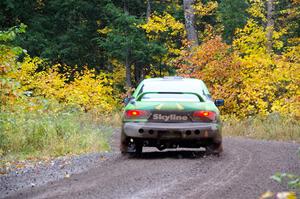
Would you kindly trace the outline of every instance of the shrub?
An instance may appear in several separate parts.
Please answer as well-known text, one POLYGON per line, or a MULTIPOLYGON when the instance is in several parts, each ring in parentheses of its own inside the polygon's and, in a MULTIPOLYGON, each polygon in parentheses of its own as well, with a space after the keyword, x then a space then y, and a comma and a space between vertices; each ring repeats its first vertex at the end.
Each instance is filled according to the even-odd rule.
POLYGON ((46 66, 47 69, 42 71, 37 71, 40 64, 47 64, 38 58, 31 58, 27 56, 22 63, 15 66, 19 66, 18 70, 9 72, 7 73, 7 77, 20 83, 19 93, 26 93, 30 92, 30 97, 43 97, 46 99, 56 100, 67 105, 78 105, 86 111, 90 110, 94 108, 104 112, 110 112, 116 108, 117 104, 113 89, 113 82, 110 77, 110 74, 101 73, 96 75, 94 70, 90 70, 86 69, 80 72, 76 71, 72 71, 72 79, 70 82, 70 73, 60 73, 61 69, 66 71, 70 70, 67 66, 55 65, 50 67, 46 66))
POLYGON ((184 76, 198 78, 204 80, 209 86, 214 98, 222 98, 226 99, 225 106, 221 108, 224 114, 231 115, 241 118, 258 115, 265 116, 273 112, 277 112, 283 115, 290 116, 300 117, 300 104, 299 91, 300 79, 299 62, 292 61, 287 58, 293 52, 289 49, 282 55, 273 55, 261 53, 254 54, 255 50, 248 52, 243 52, 243 49, 236 44, 236 51, 232 51, 232 47, 224 43, 219 36, 215 38, 207 41, 198 47, 191 53, 187 51, 179 60, 178 64, 179 68, 178 73, 184 76))
POLYGON ((292 140, 300 143, 300 125, 297 119, 289 117, 283 117, 278 114, 273 113, 267 116, 268 117, 262 116, 250 117, 246 119, 240 120, 235 117, 231 117, 227 118, 223 126, 223 134, 226 136, 241 136, 250 138, 270 140, 275 140, 288 141, 292 140))
POLYGON ((77 154, 87 152, 109 150, 108 139, 114 129, 106 124, 105 119, 100 120, 106 116, 98 117, 96 120, 93 114, 80 111, 75 108, 69 108, 69 111, 66 107, 61 111, 55 112, 53 111, 49 112, 40 110, 36 111, 3 112, 0 113, 0 155, 8 157, 11 156, 19 158, 21 157, 36 156, 59 156, 69 154, 77 154))

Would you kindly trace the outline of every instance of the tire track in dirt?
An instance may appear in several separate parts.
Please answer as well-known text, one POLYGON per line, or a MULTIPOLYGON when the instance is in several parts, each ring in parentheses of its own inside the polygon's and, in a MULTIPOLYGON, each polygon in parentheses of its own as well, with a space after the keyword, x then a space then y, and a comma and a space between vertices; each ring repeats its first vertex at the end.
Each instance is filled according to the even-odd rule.
POLYGON ((269 179, 271 175, 278 171, 300 174, 300 160, 296 154, 299 144, 284 142, 263 141, 240 138, 224 138, 224 145, 225 151, 220 157, 212 156, 205 156, 204 151, 184 151, 186 150, 158 152, 157 150, 147 149, 145 153, 140 157, 123 157, 117 151, 119 137, 115 135, 112 143, 114 156, 83 173, 74 175, 67 179, 64 179, 41 186, 23 190, 8 197, 9 198, 125 198, 216 198, 241 198, 245 199, 249 198, 258 198, 260 194, 267 190, 278 191, 284 191, 287 187, 279 184, 269 179))
POLYGON ((248 157, 243 157, 239 154, 236 159, 238 160, 234 161, 233 159, 232 164, 233 162, 235 166, 226 168, 220 173, 216 177, 212 177, 212 178, 209 182, 203 183, 204 187, 199 190, 196 189, 196 191, 184 197, 187 198, 195 198, 199 196, 204 199, 211 193, 215 192, 223 186, 225 186, 231 182, 234 178, 238 178, 244 170, 246 170, 249 166, 252 161, 252 154, 244 149, 240 148, 239 151, 244 151, 243 156, 245 155, 248 157), (227 173, 225 172, 229 169, 228 168, 231 170, 227 173))
MULTIPOLYGON (((205 198, 210 193, 219 190, 220 186, 224 186, 229 183, 242 172, 247 168, 252 160, 251 153, 241 148, 236 148, 232 151, 230 151, 230 154, 224 154, 229 155, 233 158, 230 163, 220 169, 216 169, 221 165, 214 165, 209 169, 218 171, 205 179, 197 174, 201 174, 201 165, 196 164, 194 169, 197 171, 192 173, 194 174, 180 180, 174 180, 160 187, 153 188, 148 190, 143 190, 130 197, 133 198, 168 198, 175 197, 171 194, 179 192, 183 195, 179 198, 200 198, 197 196, 201 196, 201 198, 205 198)), ((218 158, 217 156, 213 158, 218 158)))

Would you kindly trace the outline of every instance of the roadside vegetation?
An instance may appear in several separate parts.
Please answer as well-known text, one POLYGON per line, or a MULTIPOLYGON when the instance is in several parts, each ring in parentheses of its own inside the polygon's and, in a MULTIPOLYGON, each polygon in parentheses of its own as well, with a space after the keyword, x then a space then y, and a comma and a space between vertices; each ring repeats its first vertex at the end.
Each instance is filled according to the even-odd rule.
POLYGON ((174 75, 203 79, 210 88, 214 99, 221 98, 225 99, 225 105, 221 110, 224 121, 224 135, 241 136, 260 139, 300 141, 300 129, 299 125, 300 111, 300 46, 299 1, 293 0, 286 1, 240 0, 205 1, 192 0, 176 1, 128 1, 100 0, 90 1, 80 0, 75 2, 67 0, 33 1, 4 1, 0 3, 0 93, 0 152, 1 160, 22 159, 30 157, 57 156, 109 150, 108 141, 114 127, 119 125, 123 98, 144 78, 174 75))
POLYGON ((72 155, 90 152, 106 151, 110 150, 109 143, 109 139, 116 126, 120 120, 118 114, 113 114, 117 109, 117 96, 120 95, 113 90, 112 82, 114 77, 104 73, 95 75, 94 70, 74 71, 69 73, 70 67, 59 65, 49 66, 47 62, 37 57, 31 58, 22 48, 10 45, 17 35, 25 32, 26 25, 20 25, 22 26, 10 28, 9 30, 0 32, 1 49, 0 58, 0 69, 1 79, 0 84, 1 90, 0 97, 1 101, 0 106, 1 110, 0 115, 0 155, 1 157, 0 166, 4 166, 4 162, 26 159, 46 158, 67 155, 72 155), (17 60, 22 56, 22 61, 17 60), (66 70, 62 74, 60 70, 66 70))
POLYGON ((274 113, 267 116, 259 116, 246 118, 241 120, 235 118, 225 119, 223 126, 223 136, 240 136, 250 138, 267 140, 288 141, 294 141, 300 144, 300 127, 299 120, 292 117, 285 116, 285 117, 278 114, 274 113))
POLYGON ((5 156, 5 160, 24 159, 31 157, 53 157, 78 154, 90 152, 109 151, 109 138, 114 129, 109 124, 102 120, 102 116, 82 112, 77 109, 69 110, 67 109, 62 111, 54 112, 33 111, 29 112, 24 111, 12 112, 4 112, 0 114, 1 118, 0 124, 1 138, 0 144, 1 148, 0 154, 5 156))

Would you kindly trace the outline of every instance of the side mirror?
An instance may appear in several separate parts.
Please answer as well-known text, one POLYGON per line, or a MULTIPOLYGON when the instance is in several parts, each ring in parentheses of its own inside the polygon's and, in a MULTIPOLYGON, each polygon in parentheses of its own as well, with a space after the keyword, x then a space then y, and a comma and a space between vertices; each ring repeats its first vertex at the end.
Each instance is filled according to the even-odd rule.
POLYGON ((136 98, 133 97, 126 97, 123 101, 125 104, 126 105, 132 100, 136 98))
POLYGON ((126 106, 129 102, 130 100, 130 98, 127 98, 127 97, 123 99, 123 104, 124 102, 126 106))
POLYGON ((224 100, 222 99, 216 99, 215 101, 215 105, 218 106, 223 106, 224 104, 224 100))

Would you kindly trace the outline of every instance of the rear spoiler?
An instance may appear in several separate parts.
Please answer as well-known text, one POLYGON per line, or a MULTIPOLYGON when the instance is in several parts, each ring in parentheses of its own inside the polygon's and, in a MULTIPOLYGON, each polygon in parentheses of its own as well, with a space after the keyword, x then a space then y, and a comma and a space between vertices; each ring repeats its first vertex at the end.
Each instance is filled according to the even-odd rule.
POLYGON ((140 94, 136 97, 137 102, 138 101, 140 101, 144 95, 149 94, 189 94, 197 96, 199 98, 200 102, 204 102, 203 98, 197 93, 191 92, 144 92, 140 94))

